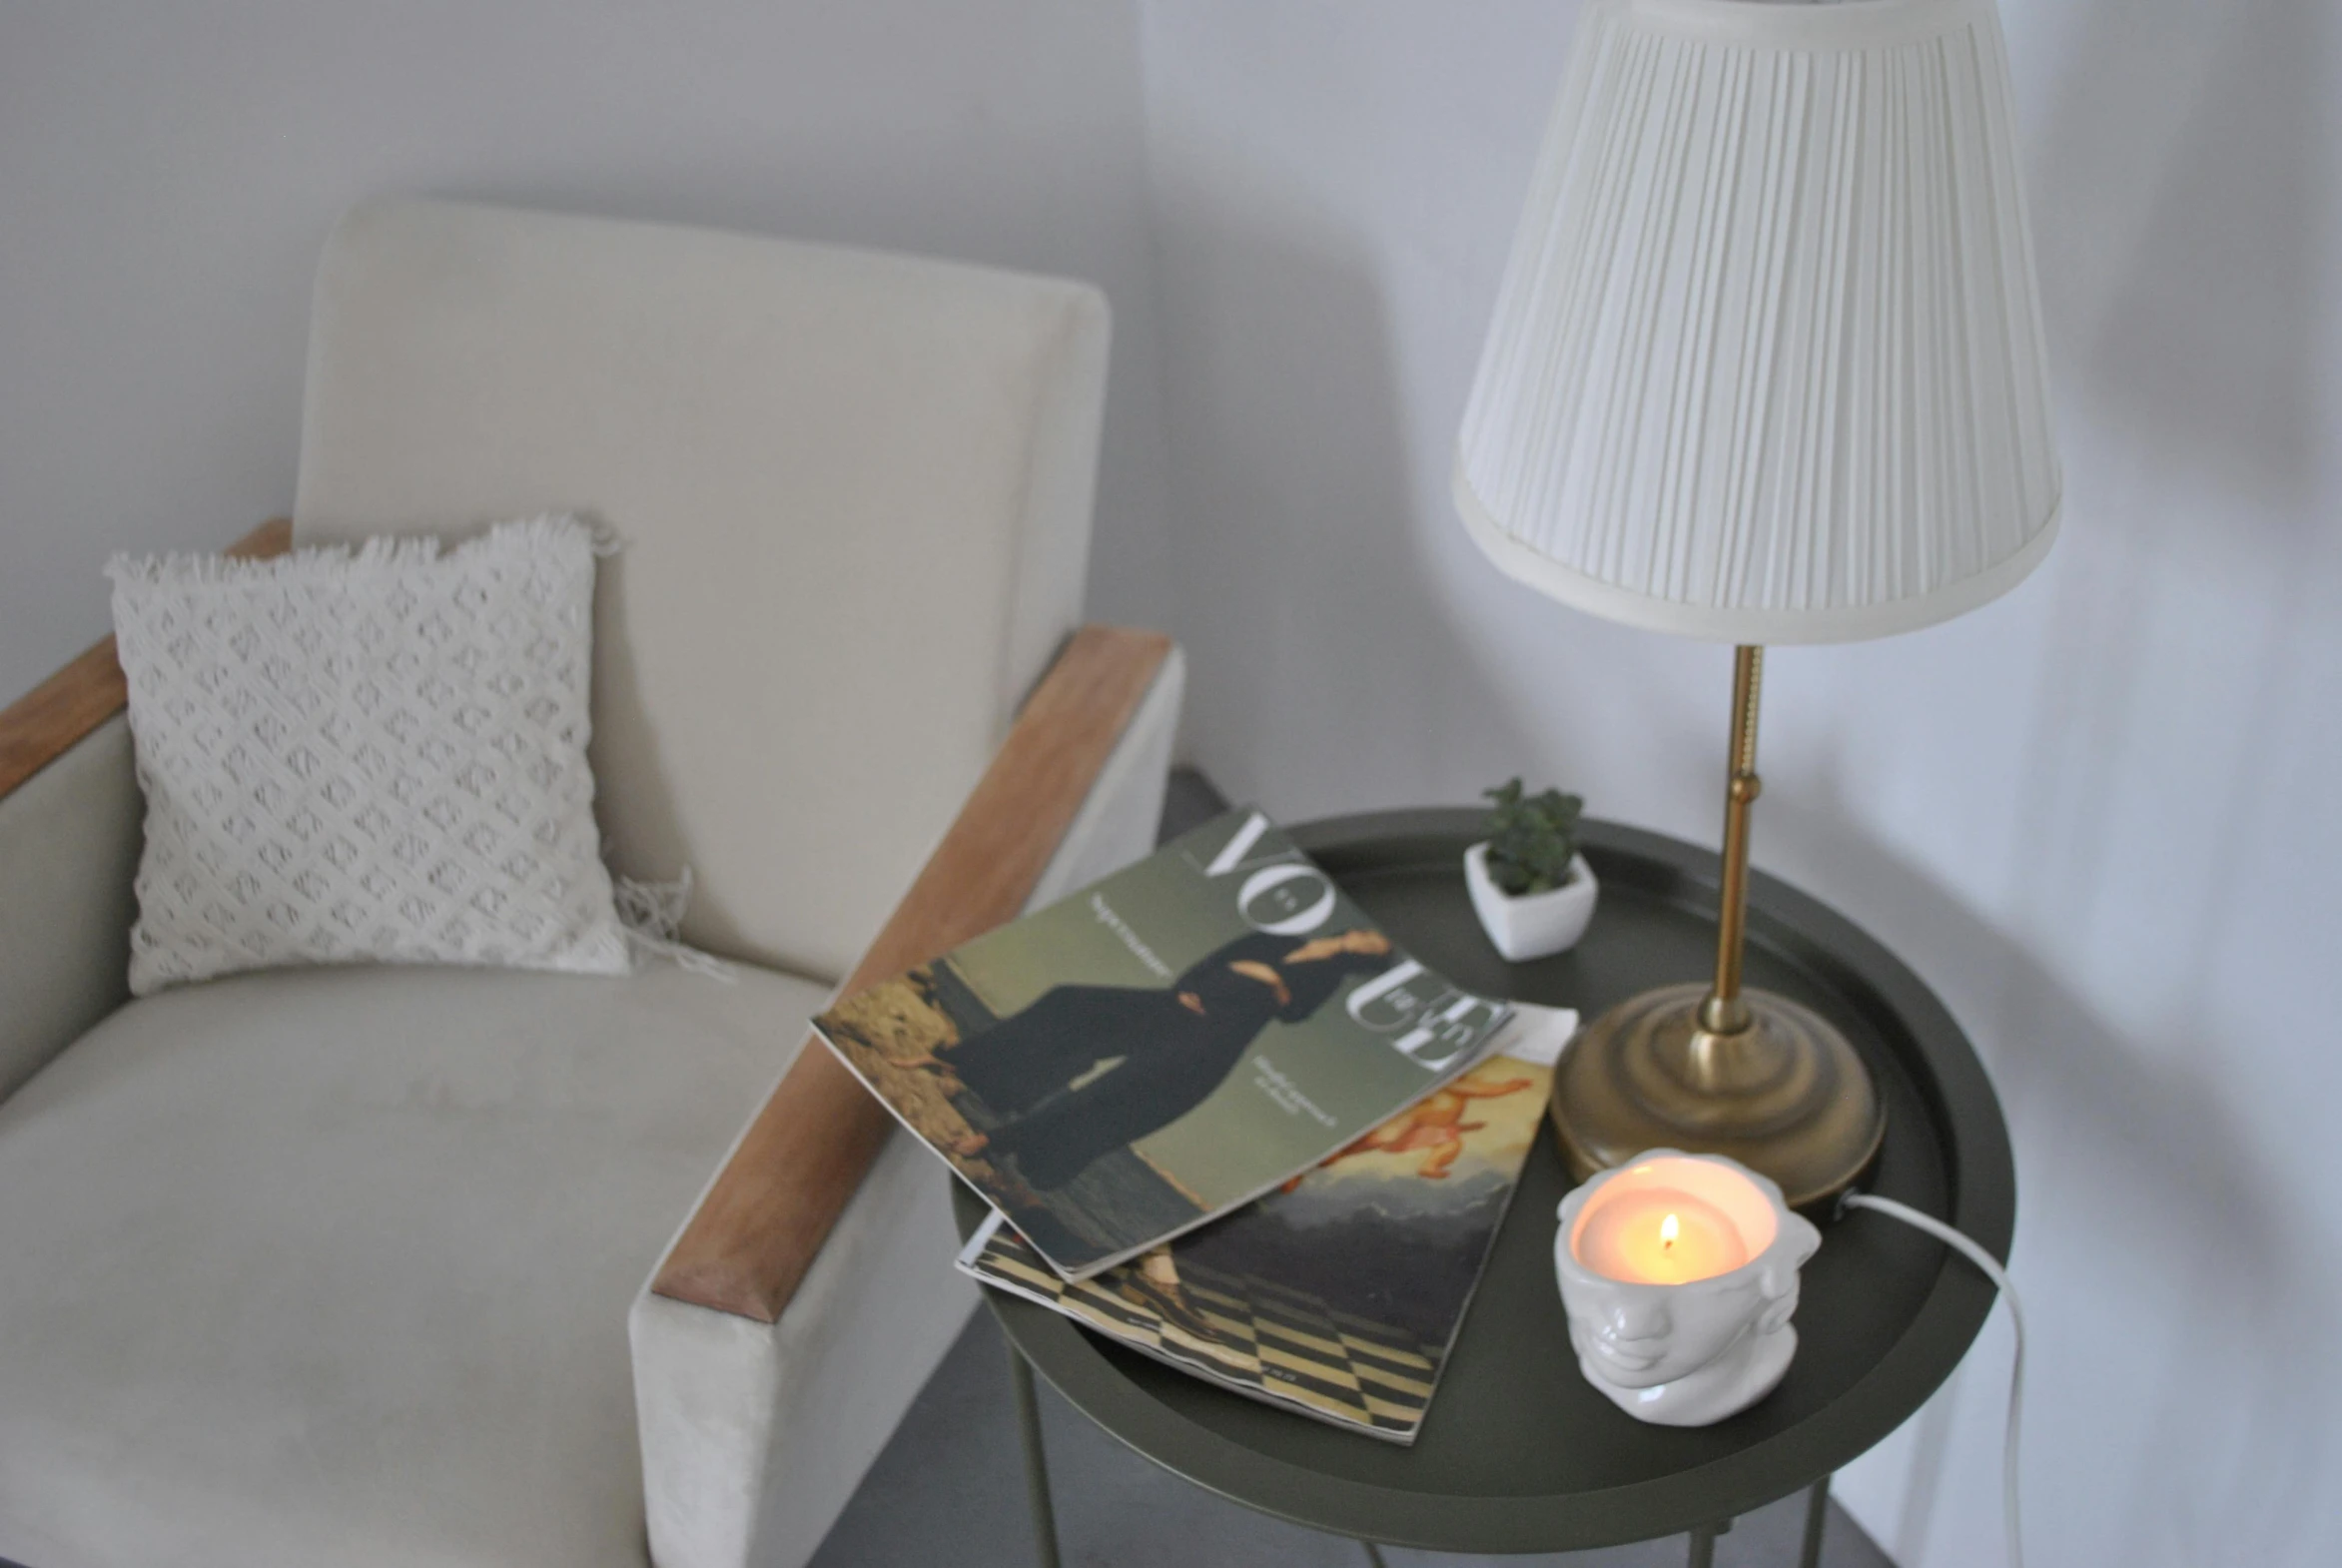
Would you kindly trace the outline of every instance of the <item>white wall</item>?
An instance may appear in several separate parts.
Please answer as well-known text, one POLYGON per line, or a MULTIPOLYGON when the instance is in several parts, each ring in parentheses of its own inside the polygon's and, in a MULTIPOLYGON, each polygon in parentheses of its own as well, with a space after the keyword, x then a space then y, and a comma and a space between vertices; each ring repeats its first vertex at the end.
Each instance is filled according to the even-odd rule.
MULTIPOLYGON (((2054 345, 2068 488, 2065 537, 2035 581, 1970 618, 1884 643, 1779 653, 1770 663, 1757 857, 1877 930, 1935 984, 1981 1045, 2012 1120, 2021 1181, 2016 1266, 2035 1330, 2026 1468, 2035 1563, 2327 1565, 2342 1560, 2342 1030, 2326 997, 2342 968, 2342 293, 2333 8, 2295 0, 2005 0, 2054 345)), ((1286 815, 1468 797, 1515 770, 1582 788, 1598 812, 1707 840, 1717 832, 1729 657, 1567 613, 1497 576, 1464 537, 1446 499, 1451 441, 1575 9, 1549 0, 1148 0, 1145 41, 1180 584, 1194 754, 1226 788, 1286 815)), ((1958 1378, 1909 1429, 1841 1477, 1840 1494, 1907 1568, 1998 1562, 1997 1431, 2009 1347, 1997 1317, 1958 1378)))
POLYGON ((208 0, 164 5, 108 0, 43 0, 0 6, 0 702, 20 691, 108 629, 103 557, 110 548, 214 548, 292 504, 310 277, 329 226, 355 200, 390 192, 427 192, 885 246, 1081 276, 1103 283, 1117 307, 1114 377, 1094 573, 1093 608, 1126 619, 1160 622, 1162 449, 1153 354, 1135 5, 1094 0, 208 0))

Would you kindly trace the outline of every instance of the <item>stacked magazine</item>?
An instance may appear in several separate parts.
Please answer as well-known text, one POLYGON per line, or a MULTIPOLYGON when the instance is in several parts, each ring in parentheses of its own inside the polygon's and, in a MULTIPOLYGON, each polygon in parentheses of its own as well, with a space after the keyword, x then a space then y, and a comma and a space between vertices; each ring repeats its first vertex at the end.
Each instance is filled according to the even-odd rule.
POLYGON ((959 1260, 975 1277, 1040 1301, 1124 1342, 1238 1390, 1399 1442, 1412 1441, 1536 1132, 1553 1065, 1575 1016, 1470 995, 1410 959, 1260 812, 1238 809, 1084 891, 831 1007, 814 1025, 842 1062, 996 1210, 959 1260))

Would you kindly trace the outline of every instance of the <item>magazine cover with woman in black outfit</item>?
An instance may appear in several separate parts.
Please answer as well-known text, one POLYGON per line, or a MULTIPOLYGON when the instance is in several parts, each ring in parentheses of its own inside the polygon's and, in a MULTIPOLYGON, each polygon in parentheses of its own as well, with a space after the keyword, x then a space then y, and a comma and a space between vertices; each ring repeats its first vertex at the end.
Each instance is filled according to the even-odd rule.
POLYGON ((1235 810, 1089 889, 835 1006, 814 1023, 843 1061, 1069 1278, 1094 1272, 1243 1202, 1309 1167, 1455 1076, 1505 1015, 1504 1005, 1458 991, 1406 956, 1259 812, 1235 810))

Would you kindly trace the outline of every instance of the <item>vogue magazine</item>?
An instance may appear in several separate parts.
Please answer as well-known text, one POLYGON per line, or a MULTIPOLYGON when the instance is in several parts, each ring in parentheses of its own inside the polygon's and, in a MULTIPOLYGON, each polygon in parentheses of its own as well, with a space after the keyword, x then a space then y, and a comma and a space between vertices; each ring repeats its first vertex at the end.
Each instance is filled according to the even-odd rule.
POLYGON ((1239 808, 1088 889, 835 1005, 813 1022, 838 1057, 1068 1279, 1091 1275, 1243 1203, 1311 1167, 1462 1072, 1509 1011, 1506 1004, 1461 992, 1404 954, 1260 812, 1239 808))

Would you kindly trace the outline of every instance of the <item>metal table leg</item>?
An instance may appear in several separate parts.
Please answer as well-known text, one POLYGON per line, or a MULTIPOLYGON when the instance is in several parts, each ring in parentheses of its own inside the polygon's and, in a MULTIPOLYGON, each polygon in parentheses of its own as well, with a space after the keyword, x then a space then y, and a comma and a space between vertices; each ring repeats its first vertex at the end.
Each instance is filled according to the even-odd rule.
POLYGON ((1009 1350, 1036 1542, 1036 1559, 1041 1568, 1060 1568, 1059 1550, 1038 1401, 1031 1366, 1012 1343, 1009 1350))
POLYGON ((1809 1489, 1799 1562, 1799 1568, 1819 1568, 1826 1524, 1830 1488, 1832 1477, 1826 1475, 1809 1489))
POLYGON ((1694 1528, 1689 1535, 1688 1568, 1713 1568, 1715 1544, 1718 1535, 1723 1532, 1716 1526, 1694 1528))

